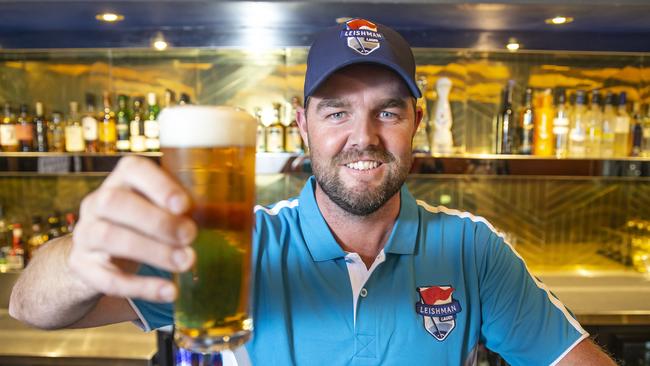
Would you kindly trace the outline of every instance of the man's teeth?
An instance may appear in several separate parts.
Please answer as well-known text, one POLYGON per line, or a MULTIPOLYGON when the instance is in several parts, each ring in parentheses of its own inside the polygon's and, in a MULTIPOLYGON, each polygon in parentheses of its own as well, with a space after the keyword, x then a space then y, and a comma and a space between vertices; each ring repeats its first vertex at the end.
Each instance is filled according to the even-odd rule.
POLYGON ((346 167, 357 170, 366 170, 373 169, 377 168, 380 164, 379 162, 375 161, 359 161, 347 164, 346 163, 346 167))

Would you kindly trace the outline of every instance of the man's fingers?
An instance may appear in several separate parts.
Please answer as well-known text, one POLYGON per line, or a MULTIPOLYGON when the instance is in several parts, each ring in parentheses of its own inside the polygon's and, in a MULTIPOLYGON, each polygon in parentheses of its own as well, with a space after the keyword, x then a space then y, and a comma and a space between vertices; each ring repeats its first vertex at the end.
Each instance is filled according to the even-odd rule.
POLYGON ((99 291, 107 295, 128 298, 137 298, 154 302, 170 302, 174 300, 177 292, 175 286, 169 280, 151 276, 140 276, 124 273, 114 268, 99 266, 92 273, 88 275, 88 280, 92 282, 99 291))
MULTIPOLYGON (((127 188, 117 186, 115 187, 105 187, 91 194, 87 199, 84 215, 90 214, 91 216, 106 220, 134 230, 163 242, 173 245, 189 245, 196 235, 197 229, 193 221, 186 217, 174 215, 147 200, 139 194, 127 188)), ((103 239, 112 239, 108 237, 103 239)))
POLYGON ((165 208, 173 213, 178 214, 185 212, 190 208, 191 203, 189 197, 182 187, 163 170, 157 165, 147 158, 132 156, 126 156, 121 159, 113 172, 104 182, 103 186, 108 187, 123 186, 127 186, 139 192, 157 205, 165 208))
POLYGON ((123 258, 150 265, 173 272, 181 272, 190 268, 195 258, 193 250, 189 247, 165 245, 150 237, 133 231, 127 228, 102 220, 98 220, 85 223, 76 228, 74 240, 84 242, 89 253, 102 253, 112 257, 123 258))

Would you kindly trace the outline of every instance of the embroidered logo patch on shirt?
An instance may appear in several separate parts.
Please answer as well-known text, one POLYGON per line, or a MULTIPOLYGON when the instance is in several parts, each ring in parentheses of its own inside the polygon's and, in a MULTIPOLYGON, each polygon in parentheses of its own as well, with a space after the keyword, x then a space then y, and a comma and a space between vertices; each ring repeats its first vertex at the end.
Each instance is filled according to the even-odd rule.
POLYGON ((416 312, 423 317, 423 323, 425 328, 433 337, 439 341, 444 341, 455 327, 456 323, 456 315, 462 310, 459 302, 452 297, 454 288, 450 286, 431 286, 429 287, 418 287, 417 290, 420 296, 420 301, 416 303, 416 312))
POLYGON ((378 32, 377 26, 373 23, 364 19, 353 19, 346 22, 346 29, 341 31, 341 38, 346 38, 348 47, 363 55, 367 55, 380 47, 380 42, 383 38, 382 34, 378 32))

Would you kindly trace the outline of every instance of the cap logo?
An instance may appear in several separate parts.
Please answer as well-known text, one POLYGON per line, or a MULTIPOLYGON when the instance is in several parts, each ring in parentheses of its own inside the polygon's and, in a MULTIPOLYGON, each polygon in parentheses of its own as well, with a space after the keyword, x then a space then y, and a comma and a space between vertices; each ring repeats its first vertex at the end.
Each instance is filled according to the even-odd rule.
POLYGON ((367 55, 380 47, 380 40, 383 39, 383 35, 377 31, 377 26, 373 23, 364 19, 353 19, 346 22, 346 29, 342 31, 340 37, 346 39, 348 47, 363 55, 367 55))

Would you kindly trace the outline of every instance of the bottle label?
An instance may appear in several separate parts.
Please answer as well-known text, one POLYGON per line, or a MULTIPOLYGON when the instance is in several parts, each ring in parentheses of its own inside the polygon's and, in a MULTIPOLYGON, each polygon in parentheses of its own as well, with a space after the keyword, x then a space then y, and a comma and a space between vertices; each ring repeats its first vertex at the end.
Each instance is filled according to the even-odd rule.
POLYGON ((134 120, 130 122, 130 135, 133 136, 137 136, 142 135, 144 134, 144 130, 143 125, 141 128, 142 122, 137 120, 134 120))
POLYGON ((119 140, 116 142, 116 146, 117 150, 122 151, 130 151, 130 141, 128 140, 119 140))
POLYGON ((96 141, 98 138, 98 122, 94 117, 90 116, 84 116, 81 121, 83 128, 83 136, 86 141, 96 141))
POLYGON ((130 141, 131 147, 131 151, 134 152, 142 152, 146 151, 146 139, 144 136, 140 135, 132 135, 130 141))
POLYGON ((66 151, 71 152, 82 152, 85 150, 85 146, 83 136, 83 131, 81 126, 75 126, 71 125, 65 127, 65 141, 66 151))
POLYGON ((265 152, 266 150, 266 140, 265 127, 261 125, 258 125, 257 129, 257 133, 256 148, 257 152, 265 152))
POLYGON ((99 141, 103 143, 113 143, 116 141, 117 137, 116 128, 115 123, 109 122, 107 123, 102 123, 100 127, 99 128, 99 141))
POLYGON ((286 151, 296 153, 302 151, 302 140, 298 126, 289 126, 286 130, 286 151))
POLYGON ((568 118, 554 118, 553 123, 553 134, 558 135, 567 134, 569 131, 569 122, 568 118))
POLYGON ((16 134, 16 129, 14 124, 4 124, 0 126, 0 145, 5 146, 14 146, 18 145, 18 142, 16 134))
POLYGON ((33 130, 30 125, 27 125, 19 124, 15 126, 15 131, 17 140, 22 141, 32 141, 33 139, 33 130))
POLYGON ((128 141, 129 137, 129 126, 126 124, 121 123, 116 125, 118 141, 120 140, 124 140, 128 141))
POLYGON ((620 134, 625 134, 629 133, 629 127, 630 129, 629 123, 629 119, 625 117, 618 116, 615 120, 615 133, 620 134))
POLYGON ((146 120, 144 124, 144 133, 147 138, 152 139, 157 139, 159 135, 159 122, 155 120, 146 120))
POLYGON ((272 152, 282 152, 284 149, 284 143, 283 132, 281 128, 275 127, 267 127, 266 144, 267 142, 267 151, 272 152))

